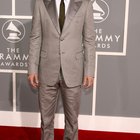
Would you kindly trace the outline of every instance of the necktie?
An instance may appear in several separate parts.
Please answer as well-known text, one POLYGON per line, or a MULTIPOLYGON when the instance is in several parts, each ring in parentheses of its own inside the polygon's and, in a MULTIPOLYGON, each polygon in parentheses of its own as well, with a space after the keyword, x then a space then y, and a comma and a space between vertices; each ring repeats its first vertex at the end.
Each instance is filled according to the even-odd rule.
POLYGON ((60 6, 59 19, 60 29, 62 33, 63 24, 64 26, 65 16, 65 5, 64 0, 61 0, 60 6))

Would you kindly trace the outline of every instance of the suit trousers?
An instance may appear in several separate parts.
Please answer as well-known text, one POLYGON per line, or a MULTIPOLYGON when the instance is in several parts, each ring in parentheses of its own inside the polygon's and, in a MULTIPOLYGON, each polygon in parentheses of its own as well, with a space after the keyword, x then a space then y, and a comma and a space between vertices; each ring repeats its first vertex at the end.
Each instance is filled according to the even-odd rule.
POLYGON ((78 140, 78 118, 80 103, 81 89, 81 85, 80 85, 73 87, 67 87, 64 80, 61 68, 60 67, 60 71, 57 82, 54 86, 50 86, 45 84, 40 84, 39 91, 39 103, 41 115, 41 140, 54 140, 54 120, 56 108, 57 106, 58 93, 59 88, 61 93, 63 103, 65 119, 65 128, 63 140, 78 140))

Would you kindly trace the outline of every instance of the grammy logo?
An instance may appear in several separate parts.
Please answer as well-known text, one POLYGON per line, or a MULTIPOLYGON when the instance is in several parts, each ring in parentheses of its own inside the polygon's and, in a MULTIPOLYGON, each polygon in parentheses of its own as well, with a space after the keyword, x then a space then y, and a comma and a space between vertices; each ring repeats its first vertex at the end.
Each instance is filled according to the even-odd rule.
POLYGON ((5 39, 6 40, 11 43, 16 43, 20 41, 24 38, 25 34, 25 27, 23 23, 21 21, 17 20, 9 20, 5 22, 2 27, 2 34, 5 39))
POLYGON ((96 0, 95 0, 93 4, 94 14, 93 12, 94 15, 94 19, 96 20, 100 20, 104 18, 102 17, 106 14, 105 13, 101 7, 97 4, 96 0))
POLYGON ((13 23, 12 20, 6 30, 10 31, 9 32, 9 37, 8 35, 7 39, 14 40, 19 40, 20 38, 21 33, 18 29, 13 23))
POLYGON ((93 7, 94 13, 93 14, 95 22, 95 23, 99 23, 104 21, 105 19, 106 21, 107 16, 108 18, 109 12, 109 7, 107 3, 106 4, 105 0, 95 0, 93 3, 93 7))

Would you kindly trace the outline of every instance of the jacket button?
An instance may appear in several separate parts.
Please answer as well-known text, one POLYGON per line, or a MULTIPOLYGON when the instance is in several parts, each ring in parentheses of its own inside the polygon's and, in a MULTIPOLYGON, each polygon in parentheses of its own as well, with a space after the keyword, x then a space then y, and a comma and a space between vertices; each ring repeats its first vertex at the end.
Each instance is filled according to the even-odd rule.
POLYGON ((60 38, 61 41, 65 40, 63 39, 65 38, 60 38))

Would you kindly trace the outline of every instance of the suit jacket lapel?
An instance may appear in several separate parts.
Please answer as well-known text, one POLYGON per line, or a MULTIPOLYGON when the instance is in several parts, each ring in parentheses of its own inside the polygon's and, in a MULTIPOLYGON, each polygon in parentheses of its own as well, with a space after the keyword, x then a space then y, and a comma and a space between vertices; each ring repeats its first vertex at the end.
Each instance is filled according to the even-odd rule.
MULTIPOLYGON (((75 15, 80 7, 82 3, 82 0, 70 0, 69 7, 68 7, 65 19, 65 22, 63 28, 62 33, 67 29, 75 15)), ((60 34, 60 30, 58 17, 56 7, 55 0, 44 0, 44 3, 50 17, 55 27, 59 34, 60 34)))
POLYGON ((46 9, 47 10, 50 17, 55 27, 59 34, 60 32, 60 30, 58 18, 56 7, 55 0, 44 0, 44 2, 46 9))
POLYGON ((82 3, 82 0, 70 0, 69 7, 68 7, 66 15, 64 24, 63 28, 62 33, 67 29, 68 29, 68 27, 73 19, 74 19, 75 14, 76 14, 80 7, 82 3))

